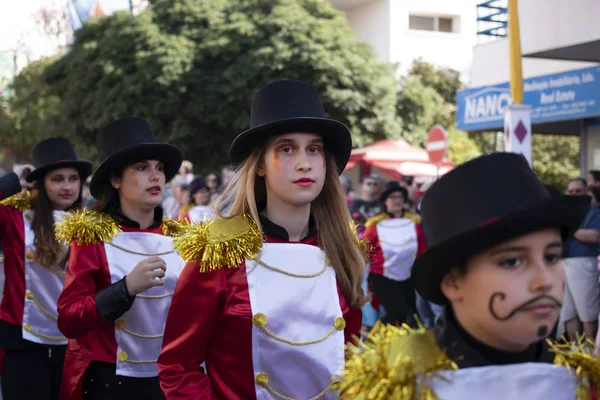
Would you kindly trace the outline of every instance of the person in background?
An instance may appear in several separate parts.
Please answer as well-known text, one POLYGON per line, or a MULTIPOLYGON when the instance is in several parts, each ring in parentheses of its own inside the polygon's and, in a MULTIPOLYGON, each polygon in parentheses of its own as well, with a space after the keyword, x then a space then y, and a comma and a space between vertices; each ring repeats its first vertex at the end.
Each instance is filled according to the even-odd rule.
POLYGON ((228 185, 234 175, 234 169, 232 165, 227 165, 222 168, 221 175, 221 179, 222 185, 228 185))
POLYGON ((349 177, 345 176, 341 175, 343 176, 340 176, 340 181, 344 190, 346 196, 346 200, 349 207, 354 199, 355 199, 355 195, 353 190, 352 187, 352 181, 349 177))
POLYGON ((600 186, 600 171, 598 170, 590 170, 588 173, 587 181, 588 187, 600 186))
POLYGON ((190 185, 188 184, 181 184, 178 193, 179 213, 177 219, 181 218, 193 205, 192 201, 190 185))
POLYGON ((91 172, 92 166, 90 162, 78 159, 70 140, 56 136, 38 143, 33 150, 34 168, 23 168, 19 177, 15 172, 0 178, 0 198, 4 198, 0 206, 0 243, 4 251, 4 264, 5 282, 0 311, 0 345, 5 351, 1 378, 3 400, 55 400, 59 398, 67 340, 59 330, 56 320, 57 302, 64 283, 68 248, 57 241, 54 234, 54 224, 63 218, 65 211, 82 208, 82 183, 91 172), (26 187, 33 188, 31 195, 19 192, 26 187))
POLYGON ((573 180, 569 185, 569 189, 573 189, 574 181, 579 191, 577 196, 585 196, 589 193, 592 199, 592 204, 582 224, 572 237, 566 242, 564 262, 565 276, 565 290, 563 306, 561 313, 561 321, 564 321, 564 328, 570 341, 575 341, 583 326, 583 331, 588 338, 595 338, 598 330, 598 317, 600 310, 600 286, 599 281, 600 275, 597 264, 598 250, 598 244, 600 240, 600 209, 597 204, 600 197, 600 188, 596 186, 582 190, 582 180, 573 180))
POLYGON ((369 284, 377 301, 383 305, 387 313, 381 318, 382 322, 396 325, 400 325, 406 322, 410 324, 414 323, 413 314, 416 310, 415 292, 411 280, 411 270, 416 257, 426 250, 426 244, 420 223, 422 219, 417 215, 405 211, 408 194, 407 190, 397 182, 393 181, 387 183, 380 199, 384 207, 384 213, 369 219, 366 224, 364 239, 368 241, 372 247, 370 257, 369 284))
POLYGON ((214 172, 209 173, 206 178, 206 187, 208 188, 209 192, 216 192, 220 191, 221 185, 222 185, 220 176, 218 172, 214 172))
POLYGON ((570 195, 581 196, 586 195, 588 194, 588 190, 587 181, 583 178, 577 178, 572 180, 571 180, 568 185, 565 194, 570 195))
POLYGON ((187 210, 182 213, 181 217, 186 219, 193 223, 197 223, 211 220, 216 218, 216 214, 210 206, 209 208, 210 197, 210 193, 205 181, 202 177, 198 177, 190 183, 189 190, 190 188, 191 206, 187 210))
POLYGON ((382 192, 382 179, 377 175, 372 174, 364 178, 361 183, 361 197, 353 200, 350 205, 350 213, 354 221, 359 224, 359 233, 364 232, 364 223, 369 219, 379 214, 384 210, 379 198, 382 192))

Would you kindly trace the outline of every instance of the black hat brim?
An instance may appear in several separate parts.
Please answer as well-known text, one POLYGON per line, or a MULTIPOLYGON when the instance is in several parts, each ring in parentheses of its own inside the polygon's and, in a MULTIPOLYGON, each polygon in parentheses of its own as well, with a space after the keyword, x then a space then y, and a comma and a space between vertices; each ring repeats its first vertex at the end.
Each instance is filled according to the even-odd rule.
POLYGON ((83 160, 79 160, 75 161, 63 161, 45 165, 32 171, 32 172, 25 177, 26 182, 32 182, 37 180, 42 177, 47 173, 54 170, 62 168, 74 168, 78 170, 82 181, 86 179, 91 173, 92 169, 92 165, 90 162, 83 160))
POLYGON ((530 206, 517 213, 502 217, 494 222, 465 233, 455 236, 448 240, 432 247, 427 250, 416 259, 412 271, 412 276, 416 289, 423 298, 437 304, 444 304, 448 303, 440 288, 441 283, 446 274, 454 267, 466 262, 469 257, 494 246, 526 234, 555 227, 560 228, 564 239, 572 235, 579 227, 588 212, 590 200, 588 196, 569 196, 561 195, 551 197, 530 206))
POLYGON ((113 154, 102 162, 95 171, 90 183, 90 192, 93 197, 98 198, 102 193, 104 187, 109 181, 111 173, 129 164, 143 160, 158 160, 164 163, 165 169, 166 181, 168 182, 176 175, 183 160, 183 155, 180 149, 172 145, 159 143, 149 143, 131 146, 121 150, 113 154))
POLYGON ((325 118, 319 118, 299 117, 282 120, 272 122, 252 128, 238 135, 231 145, 230 152, 230 158, 233 165, 238 166, 251 154, 253 150, 259 146, 264 144, 268 138, 279 134, 300 132, 313 133, 322 136, 327 151, 333 155, 338 169, 338 173, 341 174, 347 165, 352 149, 352 143, 350 131, 345 125, 337 121, 325 118))

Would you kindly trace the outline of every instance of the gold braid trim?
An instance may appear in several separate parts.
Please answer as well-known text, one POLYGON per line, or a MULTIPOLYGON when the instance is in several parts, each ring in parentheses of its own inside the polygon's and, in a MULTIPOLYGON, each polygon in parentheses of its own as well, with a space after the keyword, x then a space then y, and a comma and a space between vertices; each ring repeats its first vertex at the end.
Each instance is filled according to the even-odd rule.
POLYGON ((32 292, 28 292, 26 296, 27 300, 32 300, 34 303, 43 314, 49 318, 54 321, 57 321, 57 317, 44 308, 42 304, 40 303, 32 292))
POLYGON ((341 384, 341 399, 374 400, 385 400, 389 399, 404 400, 438 400, 437 396, 427 385, 427 378, 435 375, 437 371, 458 369, 458 367, 437 344, 433 332, 429 331, 424 328, 412 329, 405 325, 400 328, 389 325, 382 325, 375 334, 369 336, 367 340, 357 346, 347 345, 347 361, 345 365, 344 378, 341 384))
POLYGON ((29 191, 25 191, 18 194, 9 197, 0 201, 0 205, 8 206, 16 209, 22 212, 31 209, 31 194, 29 191))
POLYGON ((353 236, 357 245, 360 249, 366 261, 369 261, 370 257, 370 254, 373 250, 373 246, 365 239, 359 239, 358 234, 357 225, 352 221, 350 221, 350 228, 353 236))
POLYGON ((190 225, 182 234, 174 238, 174 248, 185 261, 198 261, 201 273, 226 268, 236 268, 247 259, 253 259, 261 251, 262 243, 262 236, 256 224, 250 216, 240 215, 230 218, 221 218, 214 220, 190 225))
POLYGON ((384 220, 386 220, 390 218, 390 216, 389 215, 385 213, 382 213, 372 217, 366 221, 365 226, 367 228, 373 225, 375 225, 384 220))
POLYGON ((185 219, 173 220, 175 219, 168 219, 164 218, 162 222, 162 231, 165 236, 169 236, 174 237, 178 236, 184 233, 189 229, 191 224, 189 220, 185 219))
POLYGON ((60 337, 50 336, 33 331, 32 327, 28 324, 25 324, 24 327, 25 331, 29 332, 35 336, 46 339, 46 340, 60 342, 69 340, 65 337, 60 337))
POLYGON ((599 387, 600 383, 600 359, 594 355, 594 344, 592 340, 586 338, 580 335, 575 343, 560 344, 547 339, 551 351, 555 353, 554 364, 564 366, 568 368, 571 373, 573 370, 577 377, 578 383, 576 391, 576 400, 588 400, 592 397, 590 391, 591 387, 599 387))
POLYGON ((69 246, 73 240, 79 245, 89 245, 104 242, 111 242, 113 237, 122 232, 116 221, 106 214, 92 210, 84 209, 66 213, 62 221, 55 224, 55 231, 57 240, 62 241, 69 246))
MULTIPOLYGON (((294 398, 288 397, 281 394, 271 387, 268 380, 268 375, 265 373, 260 373, 256 375, 255 380, 256 385, 264 387, 273 395, 278 398, 284 400, 295 400, 294 398)), ((333 381, 328 387, 323 390, 317 395, 308 400, 318 400, 330 391, 335 391, 339 390, 339 381, 333 381)))

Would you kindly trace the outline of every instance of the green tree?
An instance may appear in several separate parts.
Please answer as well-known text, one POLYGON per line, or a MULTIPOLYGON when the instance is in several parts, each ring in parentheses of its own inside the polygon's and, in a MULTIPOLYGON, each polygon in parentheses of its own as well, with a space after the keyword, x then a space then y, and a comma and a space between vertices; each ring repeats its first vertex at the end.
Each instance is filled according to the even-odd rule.
POLYGON ((577 137, 545 135, 533 135, 532 140, 532 157, 534 170, 538 176, 545 184, 549 184, 562 191, 565 189, 570 180, 580 175, 580 139, 577 137))
POLYGON ((10 95, 0 101, 0 137, 6 157, 6 162, 17 162, 30 160, 32 147, 39 141, 50 136, 61 134, 50 121, 58 112, 59 98, 49 93, 49 88, 40 79, 43 70, 55 60, 51 58, 45 58, 38 61, 30 63, 16 76, 10 86, 10 95))
POLYGON ((321 0, 153 0, 152 7, 138 16, 122 13, 88 22, 76 35, 72 50, 47 70, 46 80, 62 100, 58 126, 91 146, 96 130, 117 117, 134 114, 147 118, 157 133, 183 148, 189 158, 202 161, 204 168, 213 167, 226 161, 228 147, 235 135, 248 128, 250 100, 259 88, 271 81, 282 78, 301 79, 313 85, 322 96, 327 115, 342 121, 351 128, 355 144, 361 145, 371 140, 400 136, 400 122, 395 113, 396 97, 394 74, 390 66, 378 61, 371 48, 356 40, 343 15, 321 0))
POLYGON ((453 125, 447 132, 448 134, 448 148, 447 157, 457 166, 472 159, 482 155, 482 151, 474 140, 470 136, 467 132, 457 130, 453 125))
POLYGON ((460 80, 460 73, 452 68, 436 66, 420 58, 413 61, 412 65, 409 71, 409 75, 417 76, 425 86, 432 87, 443 98, 446 103, 455 104, 456 92, 463 86, 460 80))

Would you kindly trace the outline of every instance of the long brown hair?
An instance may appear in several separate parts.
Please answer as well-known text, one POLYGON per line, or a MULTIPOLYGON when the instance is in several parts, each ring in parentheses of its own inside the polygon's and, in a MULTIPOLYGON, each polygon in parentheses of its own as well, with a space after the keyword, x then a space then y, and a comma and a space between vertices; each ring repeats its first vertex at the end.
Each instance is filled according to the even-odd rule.
MULTIPOLYGON (((35 248, 34 257, 34 261, 46 269, 51 270, 58 268, 63 271, 66 267, 66 261, 68 250, 56 240, 54 232, 54 224, 53 207, 48 197, 45 187, 45 175, 36 180, 34 195, 32 196, 31 205, 34 212, 31 226, 34 233, 34 244, 35 248)), ((83 178, 80 174, 80 180, 81 184, 77 200, 72 205, 67 208, 67 211, 82 208, 83 203, 82 198, 83 178)))
MULTIPOLYGON (((326 152, 326 174, 325 181, 322 191, 311 204, 311 213, 315 220, 319 245, 325 253, 336 273, 336 278, 341 290, 352 306, 359 307, 365 304, 368 299, 364 292, 362 285, 365 272, 365 261, 362 251, 358 246, 350 228, 350 220, 345 197, 337 172, 336 164, 332 156, 326 152)), ((243 214, 250 214, 262 232, 259 216, 259 209, 263 209, 266 205, 266 187, 264 178, 258 176, 257 172, 263 161, 265 148, 261 147, 256 149, 237 170, 217 203, 217 211, 220 216, 230 217, 243 214)))

